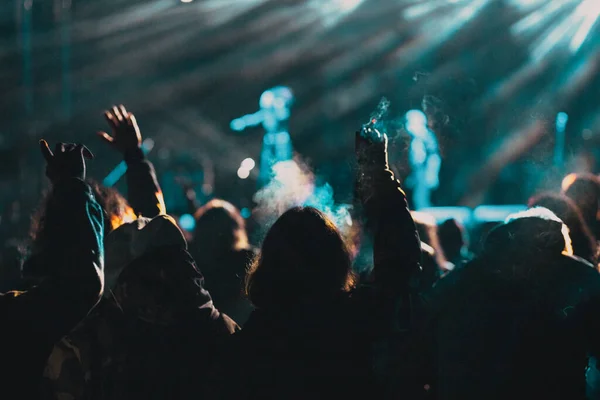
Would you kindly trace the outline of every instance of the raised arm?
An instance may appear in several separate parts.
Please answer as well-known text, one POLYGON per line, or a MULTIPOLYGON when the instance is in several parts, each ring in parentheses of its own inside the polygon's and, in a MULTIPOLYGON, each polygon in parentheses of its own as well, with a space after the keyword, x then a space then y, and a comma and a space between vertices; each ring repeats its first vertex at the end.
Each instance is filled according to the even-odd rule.
MULTIPOLYGON (((48 349, 79 322, 99 300, 103 286, 103 225, 102 210, 94 199, 91 189, 84 181, 85 175, 84 157, 91 157, 91 153, 84 146, 68 144, 58 144, 53 154, 46 142, 41 141, 42 151, 47 161, 47 174, 52 182, 52 190, 46 205, 46 211, 39 242, 34 254, 24 266, 40 280, 40 284, 25 292, 9 292, 0 296, 0 310, 4 323, 16 340, 27 338, 32 341, 31 346, 38 349, 48 349)), ((23 360, 24 365, 33 361, 23 360)))
POLYGON ((126 110, 125 106, 113 106, 111 110, 104 112, 105 116, 113 132, 112 136, 105 132, 98 132, 99 136, 112 147, 122 154, 127 165, 127 171, 126 175, 128 190, 128 200, 137 215, 152 218, 161 214, 166 214, 166 208, 162 192, 158 182, 154 168, 151 162, 147 160, 142 150, 142 137, 135 116, 126 110))
POLYGON ((408 293, 410 281, 420 270, 420 262, 421 252, 419 236, 409 210, 405 194, 401 188, 399 181, 395 178, 393 172, 389 169, 387 157, 387 137, 373 128, 364 127, 362 131, 356 133, 356 154, 358 169, 356 194, 364 211, 367 222, 367 227, 373 237, 374 269, 374 282, 386 295, 394 297, 408 293))

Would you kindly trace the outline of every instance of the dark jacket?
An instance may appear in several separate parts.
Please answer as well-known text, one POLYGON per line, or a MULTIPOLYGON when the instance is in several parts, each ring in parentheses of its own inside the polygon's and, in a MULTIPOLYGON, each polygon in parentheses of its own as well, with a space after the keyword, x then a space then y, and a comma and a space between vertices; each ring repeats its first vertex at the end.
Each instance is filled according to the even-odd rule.
POLYGON ((341 292, 330 298, 279 310, 255 310, 243 330, 234 336, 226 366, 217 372, 222 381, 216 384, 219 388, 212 396, 224 399, 286 399, 375 398, 379 389, 379 380, 384 378, 386 359, 391 342, 403 335, 408 324, 409 310, 409 278, 419 269, 420 243, 413 220, 408 209, 405 196, 391 172, 381 170, 374 174, 375 185, 370 197, 363 205, 373 235, 374 255, 374 276, 372 284, 360 286, 350 293, 341 292))
POLYGON ((38 271, 45 271, 45 281, 25 292, 9 292, 0 296, 0 314, 3 326, 0 335, 1 354, 4 367, 0 380, 1 398, 37 399, 44 366, 54 344, 78 323, 98 301, 102 288, 103 252, 103 227, 102 210, 95 201, 89 186, 79 179, 69 179, 55 185, 47 205, 45 226, 47 241, 31 261, 39 265, 38 271))
POLYGON ((153 165, 150 161, 146 159, 142 151, 139 149, 132 151, 125 154, 125 161, 127 164, 127 171, 126 175, 128 191, 128 201, 138 217, 140 215, 148 218, 152 218, 160 214, 165 214, 166 212, 162 191, 159 185, 153 165))
POLYGON ((254 249, 243 249, 239 250, 232 250, 224 254, 216 254, 212 256, 202 258, 196 257, 204 262, 200 267, 205 277, 206 287, 210 293, 214 303, 217 308, 229 316, 241 326, 245 324, 253 310, 253 306, 244 294, 244 280, 246 271, 256 254, 254 249))
POLYGON ((540 267, 526 279, 517 279, 505 273, 508 269, 494 267, 494 260, 476 260, 454 271, 438 283, 427 305, 429 316, 410 344, 410 355, 405 357, 407 364, 397 376, 409 384, 402 389, 417 395, 426 383, 432 387, 432 398, 447 399, 477 398, 494 399, 529 399, 534 398, 585 399, 585 370, 588 355, 597 355, 600 350, 600 277, 594 268, 579 259, 566 256, 557 256, 552 258, 536 260, 540 267))
POLYGON ((184 250, 165 247, 151 252, 133 262, 123 270, 114 289, 114 299, 105 301, 73 331, 56 345, 49 359, 45 374, 44 386, 46 398, 60 399, 65 397, 72 399, 122 400, 129 399, 196 399, 210 367, 226 338, 238 328, 234 321, 214 308, 210 295, 203 287, 203 279, 190 255, 184 250))

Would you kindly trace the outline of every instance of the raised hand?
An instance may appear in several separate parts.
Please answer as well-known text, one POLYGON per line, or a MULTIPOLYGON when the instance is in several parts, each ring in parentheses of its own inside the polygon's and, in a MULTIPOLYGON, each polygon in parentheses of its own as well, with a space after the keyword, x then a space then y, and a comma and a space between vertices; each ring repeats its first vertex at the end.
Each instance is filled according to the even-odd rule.
POLYGON ((389 169, 388 164, 387 146, 388 142, 387 136, 376 129, 371 127, 363 127, 363 129, 355 134, 355 151, 357 162, 360 168, 375 168, 383 170, 389 169))
POLYGON ((140 149, 142 144, 142 137, 134 115, 126 110, 122 104, 118 106, 113 106, 112 109, 104 112, 105 117, 112 130, 112 136, 105 132, 98 132, 98 135, 107 143, 118 151, 124 154, 129 151, 133 150, 140 149))
POLYGON ((86 176, 86 168, 85 159, 93 159, 94 157, 90 150, 82 144, 62 143, 57 143, 54 152, 51 151, 47 142, 43 138, 40 142, 41 151, 47 163, 46 172, 47 176, 53 184, 69 178, 76 178, 84 180, 86 176))

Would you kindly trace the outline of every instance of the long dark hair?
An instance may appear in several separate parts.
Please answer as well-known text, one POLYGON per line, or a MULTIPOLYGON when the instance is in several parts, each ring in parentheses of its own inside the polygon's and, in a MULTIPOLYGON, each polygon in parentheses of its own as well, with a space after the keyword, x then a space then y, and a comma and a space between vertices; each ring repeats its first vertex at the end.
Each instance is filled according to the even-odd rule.
POLYGON ((341 292, 348 291, 354 286, 355 278, 351 265, 351 255, 349 249, 337 228, 329 218, 317 209, 310 207, 296 207, 287 211, 275 222, 266 235, 259 255, 249 269, 246 279, 246 293, 256 308, 279 308, 305 301, 325 299, 341 292))

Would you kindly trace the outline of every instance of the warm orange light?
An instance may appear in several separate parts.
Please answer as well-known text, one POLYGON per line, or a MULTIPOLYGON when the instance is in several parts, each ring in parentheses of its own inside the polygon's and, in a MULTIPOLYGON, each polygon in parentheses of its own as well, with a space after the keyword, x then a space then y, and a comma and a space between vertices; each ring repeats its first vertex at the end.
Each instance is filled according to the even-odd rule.
POLYGON ((116 229, 125 223, 134 222, 137 218, 137 217, 134 211, 131 207, 127 206, 124 211, 122 215, 112 215, 110 221, 112 230, 116 229))
POLYGON ((577 175, 576 173, 572 173, 568 175, 563 179, 561 186, 563 192, 567 190, 575 181, 577 179, 577 175))
POLYGON ((166 215, 166 206, 164 201, 164 197, 162 191, 159 191, 155 194, 158 201, 157 207, 159 208, 160 215, 166 215))

